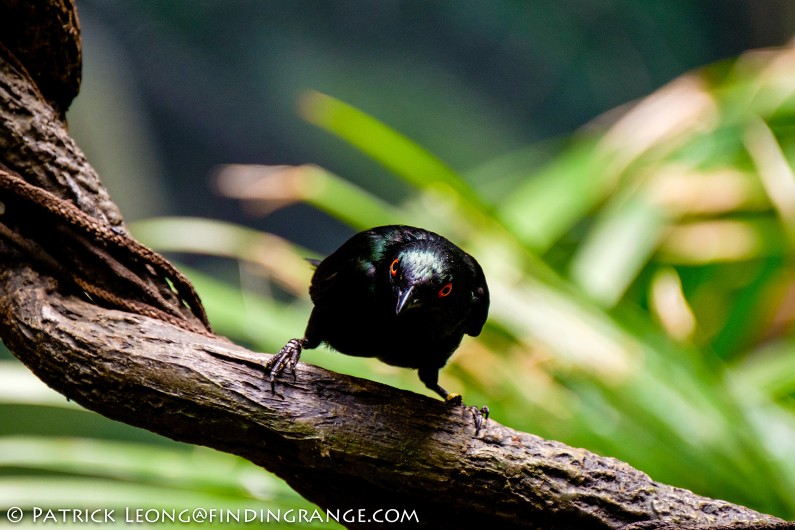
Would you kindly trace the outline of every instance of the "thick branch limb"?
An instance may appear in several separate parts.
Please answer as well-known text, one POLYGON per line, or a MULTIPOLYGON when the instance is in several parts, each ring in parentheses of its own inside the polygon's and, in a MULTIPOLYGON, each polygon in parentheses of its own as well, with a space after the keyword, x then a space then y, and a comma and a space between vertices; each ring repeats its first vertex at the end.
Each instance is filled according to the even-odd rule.
POLYGON ((81 79, 82 51, 80 34, 74 0, 54 0, 31 2, 20 0, 0 0, 0 33, 4 45, 14 52, 36 83, 41 93, 62 116, 78 92, 81 79))
POLYGON ((51 291, 35 272, 4 267, 0 276, 2 339, 41 379, 66 396, 101 414, 186 442, 205 445, 243 456, 285 478, 298 491, 325 508, 405 508, 416 510, 421 522, 438 527, 459 528, 476 520, 532 528, 619 528, 634 522, 700 524, 715 527, 738 521, 775 525, 778 521, 745 508, 653 482, 649 477, 621 462, 513 430, 490 420, 476 438, 469 413, 462 407, 451 408, 437 400, 301 364, 296 381, 281 383, 273 396, 259 366, 265 358, 225 342, 182 330, 163 322, 98 307, 51 291))
MULTIPOLYGON (((25 256, 31 262, 58 262, 67 273, 58 275, 65 284, 75 283, 83 290, 118 307, 154 308, 163 314, 169 314, 195 329, 208 328, 205 314, 191 285, 163 258, 130 238, 123 227, 121 216, 95 171, 88 163, 52 107, 48 104, 16 56, 0 42, 0 200, 2 204, 0 222, 5 225, 4 233, 30 239, 29 249, 38 248, 36 255, 25 256), (14 172, 3 170, 10 167, 14 172), (113 303, 125 300, 124 304, 113 303)), ((0 3, 0 16, 5 15, 4 6, 0 3)), ((0 241, 10 239, 0 235, 0 241)))

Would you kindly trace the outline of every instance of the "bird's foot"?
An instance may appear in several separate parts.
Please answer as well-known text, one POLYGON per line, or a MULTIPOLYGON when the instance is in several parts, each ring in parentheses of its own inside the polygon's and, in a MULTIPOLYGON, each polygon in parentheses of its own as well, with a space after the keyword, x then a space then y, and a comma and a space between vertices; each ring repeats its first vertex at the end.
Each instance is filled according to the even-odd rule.
POLYGON ((488 406, 484 406, 480 408, 476 406, 471 406, 467 408, 470 412, 472 414, 475 426, 475 436, 477 436, 485 423, 488 419, 489 415, 489 410, 488 406))
POLYGON ((480 408, 476 406, 467 406, 463 405, 461 395, 453 393, 447 393, 445 396, 445 402, 452 406, 462 406, 463 410, 462 414, 468 411, 472 414, 475 428, 475 436, 477 436, 485 423, 488 419, 490 410, 486 405, 480 408))
POLYGON ((462 403, 462 396, 458 394, 452 393, 448 393, 445 397, 445 402, 451 405, 452 406, 461 405, 462 403))
POLYGON ((488 419, 490 411, 488 407, 484 406, 479 408, 476 406, 468 406, 464 405, 462 408, 462 418, 468 411, 472 416, 475 429, 475 436, 477 437, 483 427, 488 419))
POLYGON ((305 343, 305 339, 290 339, 284 347, 267 362, 264 367, 270 383, 272 393, 275 393, 275 380, 287 367, 291 372, 295 381, 295 367, 299 359, 305 343))

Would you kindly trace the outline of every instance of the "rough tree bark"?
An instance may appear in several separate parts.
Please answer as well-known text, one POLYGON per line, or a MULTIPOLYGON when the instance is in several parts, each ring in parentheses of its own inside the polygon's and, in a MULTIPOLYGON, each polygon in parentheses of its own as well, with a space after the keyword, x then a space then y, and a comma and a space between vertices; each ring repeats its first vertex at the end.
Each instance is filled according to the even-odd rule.
MULTIPOLYGON (((97 176, 69 136, 61 118, 79 83, 79 35, 74 7, 69 0, 48 2, 48 9, 26 9, 27 2, 0 0, 0 20, 36 27, 61 27, 67 31, 50 33, 53 41, 24 45, 0 36, 0 193, 0 334, 4 343, 43 381, 69 398, 106 416, 183 441, 208 446, 243 456, 282 477, 301 494, 327 509, 402 508, 416 511, 421 524, 441 528, 458 528, 486 522, 525 528, 790 528, 789 523, 738 506, 658 483, 624 463, 513 430, 492 420, 476 435, 470 414, 462 407, 451 408, 437 400, 301 364, 297 380, 280 383, 274 396, 262 376, 263 355, 249 352, 205 331, 200 315, 185 309, 184 296, 169 289, 166 274, 140 262, 141 256, 118 255, 108 241, 124 231, 121 218, 97 176), (30 210, 36 205, 22 204, 14 173, 60 200, 68 201, 108 231, 76 232, 74 219, 30 210), (86 252, 80 279, 52 264, 60 239, 53 241, 52 232, 82 242, 63 259, 79 259, 86 252), (136 274, 149 286, 122 288, 111 296, 99 296, 114 285, 118 275, 136 274), (64 38, 77 45, 77 53, 54 55, 64 38), (70 62, 55 70, 41 66, 54 56, 70 62), (158 303, 174 306, 175 311, 136 311, 158 303), (65 77, 58 82, 46 78, 48 71, 65 77), (95 294, 84 278, 96 276, 95 294)), ((47 31, 17 34, 47 38, 47 31)))

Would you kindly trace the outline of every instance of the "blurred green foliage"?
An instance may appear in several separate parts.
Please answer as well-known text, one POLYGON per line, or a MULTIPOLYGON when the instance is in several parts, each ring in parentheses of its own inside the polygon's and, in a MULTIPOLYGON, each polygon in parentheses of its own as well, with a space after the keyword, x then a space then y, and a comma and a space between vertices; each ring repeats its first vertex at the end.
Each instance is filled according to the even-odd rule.
MULTIPOLYGON (((415 191, 406 200, 391 205, 320 167, 227 166, 218 173, 221 191, 265 212, 301 200, 342 219, 355 230, 399 220, 443 233, 474 254, 485 268, 493 298, 490 319, 481 338, 466 340, 442 375, 443 385, 461 391, 469 403, 489 403, 496 421, 625 460, 659 480, 785 517, 795 517, 795 407, 795 360, 791 322, 795 313, 792 262, 795 185, 791 162, 795 152, 794 49, 750 53, 681 77, 628 109, 590 125, 542 158, 526 150, 492 162, 470 174, 459 174, 429 152, 375 118, 328 95, 310 91, 300 100, 303 118, 341 138, 385 167, 415 191), (492 175, 502 188, 491 189, 492 175)), ((298 260, 306 253, 280 241, 274 254, 246 239, 256 235, 233 225, 217 225, 217 235, 190 241, 186 234, 204 232, 196 219, 160 219, 134 225, 136 235, 159 250, 233 256, 245 264, 243 285, 266 277, 272 293, 225 290, 215 279, 193 275, 218 330, 263 350, 273 351, 287 338, 301 335, 310 307, 305 290, 311 271, 298 260)), ((423 392, 413 373, 369 361, 321 351, 308 353, 303 360, 423 392)))
MULTIPOLYGON (((633 106, 598 120, 566 140, 529 146, 490 161, 463 174, 373 116, 323 93, 307 92, 300 101, 301 116, 387 168, 396 185, 412 190, 402 202, 389 202, 320 167, 227 166, 217 175, 222 192, 266 213, 295 202, 308 202, 357 230, 400 221, 441 232, 476 256, 485 269, 493 297, 490 321, 479 339, 467 339, 442 374, 441 385, 463 394, 469 404, 489 404, 495 421, 626 461, 659 480, 791 519, 795 514, 795 382, 795 284, 791 265, 795 244, 795 178, 791 169, 795 150, 795 50, 750 53, 679 78, 633 106)), ((185 447, 96 417, 34 386, 28 373, 11 362, 2 364, 0 460, 0 497, 11 506, 109 504, 152 506, 226 506, 309 507, 280 481, 243 460, 200 448, 185 447), (42 429, 38 416, 70 420, 42 429)), ((210 255, 235 264, 234 275, 189 271, 217 331, 260 351, 273 351, 302 332, 310 309, 306 288, 312 271, 302 258, 313 254, 273 235, 230 224, 194 218, 162 218, 138 222, 132 227, 137 238, 159 251, 210 255)), ((326 351, 311 351, 302 360, 427 394, 413 372, 326 351)))

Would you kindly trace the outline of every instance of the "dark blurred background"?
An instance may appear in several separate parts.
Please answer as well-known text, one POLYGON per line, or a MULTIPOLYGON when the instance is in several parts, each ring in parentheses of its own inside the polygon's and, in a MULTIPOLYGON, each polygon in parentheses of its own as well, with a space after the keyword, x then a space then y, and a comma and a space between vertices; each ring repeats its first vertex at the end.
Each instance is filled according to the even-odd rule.
POLYGON ((386 170, 334 138, 301 120, 296 110, 301 91, 315 88, 365 110, 420 143, 461 172, 529 144, 569 134, 603 112, 641 97, 686 71, 751 49, 785 44, 795 30, 795 4, 786 0, 631 0, 435 1, 231 1, 145 0, 125 1, 79 0, 78 5, 84 40, 84 85, 69 117, 73 134, 101 174, 128 221, 158 214, 195 215, 241 222, 276 233, 326 254, 352 232, 335 221, 298 204, 261 219, 245 219, 238 204, 212 193, 210 177, 215 165, 230 163, 287 164, 316 163, 394 202, 408 191, 383 176, 386 170))

